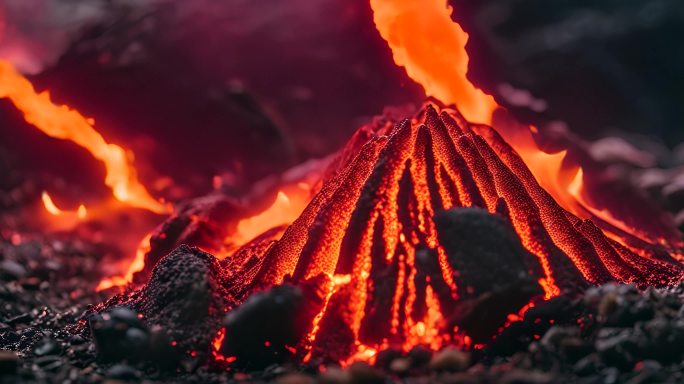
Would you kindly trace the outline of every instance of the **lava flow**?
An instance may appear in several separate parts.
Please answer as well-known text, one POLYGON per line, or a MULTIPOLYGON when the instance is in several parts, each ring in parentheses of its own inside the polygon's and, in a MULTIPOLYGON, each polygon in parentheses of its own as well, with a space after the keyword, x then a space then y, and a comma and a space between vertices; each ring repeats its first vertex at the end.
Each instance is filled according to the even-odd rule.
POLYGON ((47 92, 37 93, 30 82, 18 73, 9 62, 0 59, 0 98, 8 98, 18 109, 22 111, 27 122, 33 125, 51 137, 70 140, 89 151, 96 158, 104 163, 106 170, 105 184, 112 189, 113 195, 120 201, 135 207, 146 209, 156 213, 168 213, 168 207, 153 198, 138 179, 135 170, 130 161, 131 156, 120 146, 106 142, 102 135, 93 128, 94 121, 83 116, 77 111, 65 106, 60 106, 53 104, 47 92))
MULTIPOLYGON (((452 20, 443 0, 371 0, 376 26, 391 47, 397 64, 405 67, 409 76, 424 86, 427 95, 438 99, 407 120, 386 115, 359 129, 316 183, 296 183, 302 190, 291 196, 281 190, 270 207, 249 217, 241 205, 218 193, 191 201, 144 241, 126 275, 103 281, 100 288, 130 283, 138 271, 152 278, 140 291, 112 299, 117 305, 126 299, 146 301, 146 295, 161 295, 163 300, 150 299, 137 307, 147 319, 154 319, 153 312, 167 310, 167 302, 188 292, 203 295, 203 284, 185 284, 174 292, 164 292, 177 279, 190 277, 187 255, 194 256, 192 270, 199 276, 220 280, 220 284, 208 284, 222 304, 209 307, 215 323, 228 309, 237 311, 252 296, 282 284, 296 285, 309 301, 301 316, 307 317, 305 335, 285 349, 305 360, 320 357, 344 362, 351 358, 370 359, 377 351, 391 346, 406 350, 421 344, 436 349, 449 344, 470 346, 493 334, 476 334, 458 319, 463 303, 482 292, 473 292, 461 259, 482 256, 451 253, 448 244, 457 235, 440 228, 438 216, 448 210, 477 211, 513 234, 511 249, 520 246, 519 260, 505 259, 510 249, 497 249, 501 271, 490 270, 493 276, 519 263, 529 291, 509 303, 503 320, 541 300, 612 281, 659 287, 681 281, 684 269, 675 255, 682 253, 680 241, 645 229, 629 227, 611 213, 593 206, 584 194, 580 168, 564 169, 564 153, 545 154, 533 142, 530 127, 495 125, 496 102, 468 81, 467 34, 452 20), (207 250, 238 249, 225 259, 183 246, 172 252, 174 247, 187 242, 207 250), (561 183, 561 174, 575 171, 575 176, 561 183), (187 263, 174 270, 167 266, 179 260, 187 263)), ((54 137, 69 139, 86 148, 107 167, 107 183, 118 200, 156 212, 165 213, 168 209, 151 196, 137 178, 123 148, 107 143, 88 120, 72 109, 54 106, 46 95, 40 95, 6 63, 0 62, 0 97, 8 97, 37 128, 54 137)), ((205 328, 219 332, 210 347, 217 353, 237 335, 212 323, 205 328)), ((65 214, 44 194, 45 209, 56 215, 65 214)), ((486 232, 471 240, 486 243, 499 234, 486 232)), ((221 358, 233 362, 235 355, 221 358)))

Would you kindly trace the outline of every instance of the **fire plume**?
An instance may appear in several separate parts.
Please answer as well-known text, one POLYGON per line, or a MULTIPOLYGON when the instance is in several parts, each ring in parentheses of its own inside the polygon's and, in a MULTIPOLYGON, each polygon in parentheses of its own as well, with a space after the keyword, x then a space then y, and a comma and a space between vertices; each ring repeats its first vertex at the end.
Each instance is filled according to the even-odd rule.
POLYGON ((132 164, 132 155, 123 148, 117 145, 109 143, 103 137, 94 127, 94 120, 85 117, 78 112, 64 105, 60 106, 53 103, 47 92, 37 93, 31 83, 16 71, 9 62, 0 59, 0 98, 8 98, 24 115, 25 120, 49 136, 60 139, 69 140, 89 151, 94 157, 102 162, 106 169, 105 183, 112 191, 115 198, 134 207, 146 209, 156 213, 168 213, 168 207, 153 198, 137 178, 136 171, 132 164))

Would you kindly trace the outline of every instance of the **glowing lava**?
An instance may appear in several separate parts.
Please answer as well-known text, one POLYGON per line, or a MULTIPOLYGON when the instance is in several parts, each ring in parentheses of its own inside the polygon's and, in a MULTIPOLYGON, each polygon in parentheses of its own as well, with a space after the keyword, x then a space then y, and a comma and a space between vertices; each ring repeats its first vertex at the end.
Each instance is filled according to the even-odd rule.
POLYGON ((76 211, 72 212, 68 211, 64 211, 57 207, 54 203, 52 199, 47 192, 43 191, 41 197, 44 206, 47 212, 54 216, 76 216, 80 220, 84 220, 87 215, 87 211, 86 207, 82 204, 80 204, 76 211))
POLYGON ((469 121, 489 123, 493 112, 498 106, 493 97, 476 88, 467 78, 469 57, 465 47, 469 37, 459 25, 451 20, 451 8, 446 6, 446 0, 370 0, 376 27, 392 50, 395 63, 405 68, 410 77, 423 86, 427 95, 435 97, 445 103, 455 103, 469 121))
POLYGON ((467 337, 453 328, 448 319, 460 296, 458 283, 459 273, 439 242, 433 218, 436 212, 457 207, 479 207, 507 218, 532 256, 526 267, 544 289, 547 297, 610 281, 629 282, 644 285, 663 285, 675 283, 682 278, 682 266, 663 247, 652 245, 635 252, 607 236, 589 220, 582 220, 563 208, 539 184, 515 150, 491 127, 468 123, 455 109, 428 106, 412 119, 398 122, 384 119, 360 129, 356 137, 371 137, 366 143, 352 139, 339 155, 344 160, 300 216, 271 247, 252 250, 248 247, 237 252, 227 273, 237 299, 254 290, 288 281, 304 285, 315 283, 324 294, 324 305, 316 318, 305 347, 311 355, 324 355, 343 362, 351 356, 366 357, 390 345, 406 349, 419 344, 435 348, 448 344, 469 344, 467 337))
POLYGON ((60 139, 69 140, 84 148, 105 165, 106 171, 105 184, 110 187, 115 198, 134 207, 143 208, 156 213, 165 213, 169 211, 167 207, 152 197, 138 179, 135 169, 132 164, 132 155, 121 147, 107 142, 100 133, 95 130, 93 120, 86 118, 76 111, 66 106, 55 105, 51 100, 47 92, 37 93, 29 81, 18 73, 9 62, 0 59, 0 97, 9 99, 23 114, 27 122, 33 125, 49 136, 60 139))
MULTIPOLYGON (((432 96, 447 104, 456 104, 467 120, 488 123, 493 120, 493 112, 499 107, 493 98, 475 87, 467 78, 468 62, 468 53, 465 48, 469 36, 451 18, 452 10, 444 0, 370 0, 377 29, 391 48, 397 65, 405 67, 409 77, 423 86, 428 96, 432 96)), ((550 154, 540 150, 533 138, 533 133, 537 132, 536 127, 522 125, 509 118, 495 123, 494 127, 517 152, 536 179, 547 192, 551 194, 562 207, 582 219, 593 219, 604 232, 624 245, 631 247, 635 236, 640 241, 652 244, 666 244, 681 246, 681 242, 674 239, 671 234, 654 228, 655 234, 626 224, 629 220, 596 205, 587 195, 581 177, 571 177, 581 171, 578 165, 565 164, 566 151, 550 154), (622 232, 630 235, 625 237, 622 232)), ((629 212, 619 212, 623 215, 629 212)))
POLYGON ((291 224, 301 213, 311 199, 311 187, 303 182, 301 182, 282 189, 277 192, 275 200, 272 205, 263 211, 255 215, 241 219, 237 224, 235 232, 230 234, 226 241, 229 251, 250 241, 270 229, 279 226, 291 224))
POLYGON ((150 249, 150 241, 151 235, 147 235, 140 243, 136 252, 135 258, 128 267, 125 274, 122 276, 114 276, 102 279, 96 288, 97 291, 105 290, 114 287, 119 287, 124 286, 132 282, 134 274, 142 270, 145 265, 144 261, 145 255, 150 249))

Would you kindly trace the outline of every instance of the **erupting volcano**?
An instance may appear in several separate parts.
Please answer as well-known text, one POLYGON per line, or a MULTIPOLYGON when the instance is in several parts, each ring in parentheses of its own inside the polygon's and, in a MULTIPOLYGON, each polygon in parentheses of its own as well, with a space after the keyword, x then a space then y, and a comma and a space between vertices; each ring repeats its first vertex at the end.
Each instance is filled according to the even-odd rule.
MULTIPOLYGON (((627 212, 619 212, 596 200, 584 180, 584 164, 566 156, 569 150, 546 154, 535 141, 538 128, 519 124, 490 96, 468 81, 467 35, 451 18, 451 9, 442 1, 370 0, 375 25, 392 50, 395 63, 424 88, 428 100, 416 112, 414 107, 390 108, 359 129, 337 153, 293 168, 287 173, 237 192, 217 187, 206 196, 177 202, 170 217, 145 238, 134 260, 122 276, 102 279, 97 291, 121 286, 121 292, 88 312, 69 332, 92 335, 99 348, 106 350, 98 338, 110 331, 116 307, 124 306, 141 314, 128 322, 164 327, 173 347, 192 357, 204 354, 209 365, 263 368, 274 362, 350 364, 354 360, 373 361, 380 351, 392 349, 405 353, 420 345, 434 352, 451 345, 466 350, 484 349, 529 310, 562 295, 574 297, 593 286, 614 282, 632 284, 639 288, 675 286, 684 278, 684 244, 678 231, 658 214, 639 223, 627 212)), ((72 109, 54 105, 46 94, 41 94, 7 62, 0 60, 0 97, 9 99, 30 123, 51 137, 69 140, 86 149, 106 167, 105 183, 120 202, 161 215, 169 213, 172 203, 154 198, 138 178, 130 152, 106 141, 89 119, 72 109)), ((61 210, 45 191, 41 200, 53 220, 70 220, 78 225, 108 214, 81 204, 77 210, 61 210)), ((104 361, 121 359, 120 350, 101 354, 104 361)))
MULTIPOLYGON (((471 242, 497 241, 501 233, 469 233, 477 238, 464 238, 455 233, 443 211, 462 207, 476 207, 499 216, 513 227, 528 252, 510 253, 520 260, 500 258, 501 269, 524 265, 523 271, 542 287, 540 298, 584 289, 589 285, 614 281, 659 286, 675 283, 682 278, 683 269, 664 246, 646 243, 623 233, 618 234, 643 247, 631 248, 607 236, 590 220, 582 220, 561 207, 537 182, 518 154, 489 126, 468 123, 455 108, 436 108, 429 104, 414 117, 396 122, 389 117, 383 117, 360 129, 340 153, 327 173, 320 190, 302 214, 277 241, 264 246, 265 238, 244 247, 226 261, 226 281, 231 307, 238 306, 255 291, 286 282, 316 293, 319 307, 305 338, 298 347, 329 358, 344 360, 356 354, 397 345, 405 349, 422 344, 436 349, 447 343, 468 344, 472 338, 451 321, 461 300, 483 293, 466 270, 459 270, 483 255, 466 254, 471 242)), ((513 314, 530 303, 513 301, 502 306, 513 314)), ((495 269, 490 271, 494 278, 511 276, 495 269)), ((505 313, 498 326, 504 326, 505 313)))

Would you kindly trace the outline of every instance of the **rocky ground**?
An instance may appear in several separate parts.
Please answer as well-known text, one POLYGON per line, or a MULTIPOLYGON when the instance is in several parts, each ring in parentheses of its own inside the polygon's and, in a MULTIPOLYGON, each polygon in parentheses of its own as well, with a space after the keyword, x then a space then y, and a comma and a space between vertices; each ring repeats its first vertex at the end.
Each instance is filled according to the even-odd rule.
POLYGON ((591 289, 578 297, 557 297, 529 310, 522 321, 512 324, 485 349, 468 351, 449 348, 436 352, 418 346, 408 353, 391 350, 381 351, 374 364, 356 363, 344 368, 334 365, 304 365, 278 364, 257 372, 201 362, 208 357, 200 352, 180 354, 165 329, 148 326, 144 318, 127 308, 115 307, 100 315, 87 315, 93 303, 101 302, 108 294, 96 293, 98 250, 84 243, 57 239, 3 239, 0 249, 0 306, 0 382, 58 382, 71 383, 143 381, 148 383, 179 382, 379 383, 392 382, 421 383, 550 383, 565 382, 588 383, 675 383, 684 381, 684 286, 667 289, 640 291, 629 285, 608 285, 591 289))
MULTIPOLYGON (((79 240, 76 235, 28 236, 8 230, 16 225, 3 216, 28 204, 21 196, 39 196, 43 184, 31 176, 30 193, 16 186, 14 173, 32 158, 40 170, 52 163, 72 173, 80 158, 68 159, 69 150, 35 157, 56 144, 41 136, 21 136, 34 131, 5 124, 3 147, 30 148, 18 162, 10 162, 0 150, 0 383, 65 383, 116 382, 179 383, 269 382, 290 383, 559 383, 683 383, 684 379, 684 286, 642 292, 633 287, 610 285, 594 288, 577 297, 558 297, 529 310, 522 321, 512 324, 485 349, 467 351, 450 348, 434 352, 418 346, 408 353, 381 351, 374 364, 354 363, 350 367, 280 364, 255 372, 202 362, 213 358, 204 352, 180 353, 172 329, 153 326, 131 309, 112 307, 101 315, 92 315, 91 309, 111 296, 114 292, 95 292, 109 249, 79 240)), ((34 79, 41 88, 49 87, 68 102, 121 129, 155 136, 150 127, 164 127, 169 138, 160 148, 178 158, 176 148, 193 149, 206 158, 208 141, 188 145, 188 126, 197 125, 197 113, 181 95, 204 100, 201 125, 220 132, 230 120, 236 154, 269 141, 278 154, 263 168, 273 172, 276 163, 284 167, 302 156, 329 154, 359 123, 386 105, 420 101, 421 96, 392 63, 389 52, 374 30, 365 0, 347 9, 335 1, 321 2, 331 14, 347 14, 339 23, 324 22, 327 34, 294 34, 281 43, 282 32, 300 24, 312 4, 302 1, 287 5, 285 17, 268 19, 273 34, 255 35, 252 27, 268 14, 239 5, 242 23, 225 22, 221 9, 208 8, 199 15, 208 22, 193 23, 181 30, 183 19, 159 19, 162 31, 178 31, 184 44, 172 44, 151 32, 130 27, 136 23, 118 20, 118 28, 93 29, 54 66, 34 79), (285 71, 302 75, 279 85, 263 74, 263 52, 286 51, 285 71), (177 75, 197 68, 221 79, 239 77, 247 80, 206 90, 199 78, 177 75), (216 52, 235 40, 233 50, 242 54, 240 61, 217 60, 216 52), (228 29, 222 38, 196 45, 197 37, 220 26, 228 29), (271 47, 248 53, 241 45, 255 46, 252 41, 239 38, 241 33, 260 39, 260 46, 271 47), (269 108, 255 107, 249 90, 260 95, 269 108), (170 70, 159 74, 154 58, 170 70), (115 59, 101 60, 104 47, 115 59), (154 37, 149 45, 140 43, 147 34, 154 37), (188 64, 177 60, 179 52, 188 57, 188 64), (149 106, 140 100, 163 100, 149 106), (124 81, 118 75, 143 81, 124 81), (239 129, 260 135, 241 135, 239 129), (293 135, 282 141, 282 131, 293 135), (133 35, 116 33, 131 29, 133 35)), ((481 36, 488 41, 471 41, 481 47, 500 48, 472 58, 496 83, 481 83, 515 112, 520 86, 546 101, 549 107, 539 118, 519 111, 519 115, 551 130, 551 122, 564 121, 560 135, 575 151, 606 167, 611 182, 623 181, 644 191, 684 227, 684 146, 664 145, 664 139, 681 140, 680 88, 650 79, 663 79, 663 62, 678 72, 680 60, 654 60, 652 66, 635 56, 638 67, 630 67, 620 51, 634 52, 635 33, 642 43, 663 42, 656 51, 671 59, 674 45, 659 36, 675 37, 669 20, 681 20, 682 8, 676 0, 662 0, 646 6, 637 2, 610 2, 616 18, 630 16, 623 34, 603 34, 583 27, 587 20, 602 20, 604 11, 582 9, 556 21, 541 12, 531 13, 552 24, 518 23, 519 32, 461 20, 474 37, 481 36), (604 134, 608 125, 662 136, 659 141, 636 135, 613 136, 589 143, 572 136, 569 132, 604 134), (525 52, 517 48, 540 47, 526 42, 548 35, 563 37, 566 49, 525 52), (602 81, 600 88, 591 76, 580 82, 573 74, 576 68, 586 74, 588 64, 602 81), (571 61, 578 66, 557 66, 566 54, 587 59, 571 61), (607 58, 603 45, 621 41, 607 58), (604 72, 627 75, 629 79, 601 76, 604 72), (518 67, 500 59, 508 57, 517 61, 518 67), (525 55, 507 55, 511 47, 525 55), (606 106, 597 117, 596 105, 606 106), (496 71, 487 62, 503 66, 496 71), (630 71, 614 69, 617 63, 630 71)), ((465 17, 487 7, 542 3, 536 0, 502 0, 486 4, 461 0, 452 2, 465 17)), ((224 142, 215 140, 216 163, 230 170, 235 159, 221 157, 226 151, 224 142)), ((141 153, 164 160, 175 171, 180 165, 149 149, 141 153)), ((15 112, 6 105, 1 112, 8 123, 15 112)), ((186 161, 189 175, 199 174, 195 163, 186 161)))

